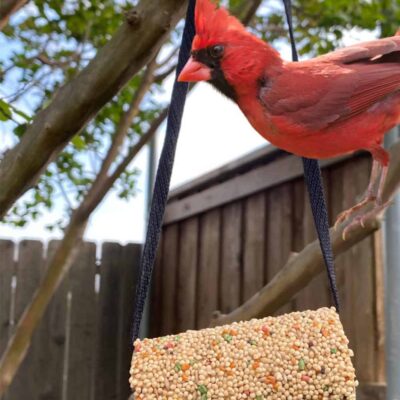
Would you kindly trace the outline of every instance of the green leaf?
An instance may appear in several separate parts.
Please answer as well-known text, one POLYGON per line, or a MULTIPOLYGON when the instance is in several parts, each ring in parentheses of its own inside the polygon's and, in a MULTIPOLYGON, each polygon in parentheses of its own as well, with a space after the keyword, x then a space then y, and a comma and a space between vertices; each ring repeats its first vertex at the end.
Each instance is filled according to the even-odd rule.
POLYGON ((0 121, 7 121, 11 119, 12 118, 12 114, 11 109, 9 104, 7 103, 2 99, 0 99, 0 121))
POLYGON ((18 115, 25 119, 25 120, 29 122, 33 119, 31 117, 19 109, 11 105, 9 105, 13 112, 18 115))
POLYGON ((82 137, 78 136, 73 137, 71 141, 75 148, 79 150, 83 150, 86 146, 86 144, 82 137))

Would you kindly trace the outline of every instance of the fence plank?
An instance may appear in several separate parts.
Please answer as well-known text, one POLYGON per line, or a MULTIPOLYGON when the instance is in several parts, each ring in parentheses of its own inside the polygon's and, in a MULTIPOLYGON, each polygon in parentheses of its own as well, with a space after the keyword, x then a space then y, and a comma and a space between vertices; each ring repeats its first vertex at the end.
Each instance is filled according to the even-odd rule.
POLYGON ((10 316, 11 300, 12 293, 11 286, 14 267, 14 262, 13 258, 14 254, 14 242, 7 240, 0 240, 0 356, 2 353, 6 346, 9 334, 10 322, 10 316))
POLYGON ((162 309, 163 305, 162 303, 163 277, 163 248, 164 234, 162 234, 160 240, 158 249, 155 260, 152 280, 151 287, 149 307, 149 337, 156 337, 160 335, 160 333, 162 322, 162 309))
POLYGON ((189 329, 194 329, 196 326, 196 284, 198 249, 198 233, 199 219, 195 217, 182 222, 180 227, 181 233, 179 255, 178 282, 177 289, 178 294, 177 299, 177 330, 180 332, 189 329))
POLYGON ((96 330, 95 326, 96 316, 96 297, 94 289, 94 284, 96 269, 96 247, 94 243, 84 242, 81 247, 78 255, 69 273, 69 288, 72 298, 70 321, 70 345, 68 357, 68 379, 67 398, 72 400, 80 398, 89 400, 94 398, 94 356, 96 337, 96 330))
MULTIPOLYGON (((19 245, 18 261, 16 267, 17 285, 15 299, 15 311, 14 320, 17 323, 26 307, 31 301, 40 281, 42 275, 43 259, 43 244, 39 241, 22 241, 19 245)), ((10 387, 7 399, 11 400, 13 399, 17 400, 25 398, 27 393, 34 398, 39 398, 41 389, 37 382, 41 382, 41 363, 45 360, 41 359, 42 341, 40 329, 34 332, 31 345, 26 356, 13 381, 10 387)))
POLYGON ((369 382, 362 384, 361 383, 357 389, 357 400, 383 400, 387 399, 387 390, 386 385, 377 383, 367 383, 369 382))
MULTIPOLYGON (((268 192, 267 223, 266 246, 268 249, 266 256, 266 277, 269 282, 273 277, 282 267, 287 262, 292 250, 292 208, 291 199, 292 193, 290 184, 286 184, 278 187, 273 190, 268 192)), ((289 312, 293 309, 291 302, 279 309, 277 314, 289 312)))
POLYGON ((162 269, 161 309, 160 322, 160 335, 172 334, 172 333, 176 332, 176 316, 177 272, 178 259, 179 255, 178 240, 179 242, 179 226, 177 224, 167 226, 164 230, 163 236, 162 269))
POLYGON ((219 266, 220 246, 220 210, 216 209, 204 214, 201 218, 200 247, 198 279, 197 306, 197 328, 204 328, 208 326, 213 313, 218 307, 219 266))
MULTIPOLYGON (((362 382, 375 381, 375 330, 373 313, 375 308, 373 260, 372 246, 373 242, 371 238, 367 238, 362 242, 337 258, 338 274, 338 281, 342 304, 341 317, 348 337, 350 341, 350 346, 355 352, 357 356, 354 361, 358 378, 362 382)), ((353 205, 356 201, 356 197, 366 189, 368 178, 369 159, 351 160, 334 171, 336 179, 332 179, 333 185, 332 193, 334 200, 334 214, 353 205), (337 198, 342 191, 342 202, 337 198), (338 173, 342 174, 340 183, 338 173)))
POLYGON ((117 372, 118 326, 119 296, 121 292, 122 281, 121 277, 122 267, 121 261, 123 248, 119 243, 104 243, 102 246, 102 255, 100 269, 100 282, 98 320, 98 337, 96 355, 96 384, 95 386, 96 400, 109 399, 117 398, 117 372))
MULTIPOLYGON (((295 218, 301 220, 300 230, 294 232, 294 247, 295 251, 301 251, 305 246, 313 241, 317 238, 316 230, 310 204, 309 194, 305 186, 304 180, 301 180, 298 185, 302 188, 296 188, 294 187, 297 192, 294 197, 294 203, 293 203, 295 218)), ((295 298, 296 310, 316 309, 322 307, 330 306, 332 303, 328 293, 327 282, 327 276, 325 272, 323 272, 313 279, 295 298)), ((328 182, 328 177, 325 176, 323 180, 326 185, 328 182)), ((324 192, 328 193, 327 188, 324 192)))
POLYGON ((265 232, 266 226, 265 222, 266 212, 266 199, 264 193, 258 193, 245 200, 244 243, 243 266, 244 276, 242 290, 243 295, 242 302, 246 301, 262 287, 264 282, 264 262, 265 240, 265 232))
MULTIPOLYGON (((35 366, 36 376, 37 395, 33 398, 41 400, 58 400, 62 398, 63 386, 64 358, 66 331, 66 283, 64 279, 51 300, 40 322, 35 334, 37 338, 35 343, 32 343, 32 348, 38 349, 39 356, 37 365, 35 366)), ((49 243, 45 259, 49 259, 58 245, 59 241, 53 241, 49 243)), ((46 263, 44 259, 40 268, 43 275, 45 272, 46 263)))
MULTIPOLYGON (((350 251, 349 251, 336 258, 336 263, 337 283, 341 305, 341 311, 340 316, 347 336, 350 342, 350 347, 354 350, 354 317, 352 305, 353 279, 352 267, 351 263, 353 262, 350 251)), ((330 209, 332 217, 334 221, 342 210, 349 206, 349 200, 345 198, 345 186, 344 176, 347 165, 339 164, 341 165, 333 167, 330 172, 331 176, 330 180, 331 184, 330 193, 330 209)))
MULTIPOLYGON (((303 175, 302 163, 299 157, 291 155, 287 155, 272 162, 257 168, 253 168, 242 174, 237 174, 230 179, 183 198, 181 199, 174 199, 168 206, 165 213, 164 222, 168 224, 199 214, 213 208, 224 205, 232 201, 236 201, 256 193, 290 181, 303 175)), ((321 166, 327 166, 338 162, 340 159, 327 159, 321 161, 321 166)))
MULTIPOLYGON (((355 346, 354 350, 358 355, 355 361, 355 366, 358 373, 358 379, 364 382, 372 382, 376 381, 376 355, 375 351, 376 329, 374 318, 375 306, 374 301, 375 297, 374 276, 373 237, 368 237, 351 250, 353 266, 352 270, 353 276, 353 311, 357 314, 359 318, 355 327, 355 346)), ((369 159, 363 159, 358 162, 351 162, 352 168, 346 169, 344 186, 347 188, 353 185, 354 189, 357 194, 365 192, 368 183, 369 159)), ((354 195, 352 205, 356 201, 354 195)))
POLYGON ((119 309, 115 312, 119 312, 119 330, 118 355, 118 395, 117 399, 127 400, 130 394, 129 375, 132 353, 131 332, 131 328, 136 286, 138 268, 140 260, 141 249, 141 245, 137 244, 128 244, 123 249, 122 260, 122 286, 119 309))
POLYGON ((220 308, 223 313, 228 313, 240 305, 241 301, 241 279, 242 249, 242 202, 235 202, 222 208, 222 243, 221 258, 220 301, 220 308))
POLYGON ((375 382, 382 383, 386 381, 385 343, 385 302, 384 269, 384 253, 383 232, 379 231, 374 234, 373 238, 374 242, 375 284, 375 305, 376 327, 376 377, 375 382))

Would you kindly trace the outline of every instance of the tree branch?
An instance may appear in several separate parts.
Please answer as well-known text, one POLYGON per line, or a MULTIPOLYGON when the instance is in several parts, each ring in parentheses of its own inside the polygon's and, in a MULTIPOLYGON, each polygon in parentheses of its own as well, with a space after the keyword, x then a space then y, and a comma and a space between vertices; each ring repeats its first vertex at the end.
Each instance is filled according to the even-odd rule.
MULTIPOLYGON (((99 204, 121 174, 144 146, 154 135, 167 116, 168 108, 164 108, 153 122, 145 134, 141 136, 137 143, 131 147, 125 157, 110 176, 106 176, 102 173, 101 180, 99 174, 78 209, 73 212, 64 236, 53 256, 47 261, 45 277, 36 291, 32 301, 27 307, 17 325, 15 332, 9 341, 6 349, 0 361, 0 397, 6 391, 25 356, 28 350, 34 330, 42 317, 52 297, 75 258, 84 234, 88 220, 92 212, 99 204)), ((106 162, 110 165, 111 158, 106 162)), ((101 167, 101 171, 107 169, 101 167)), ((125 126, 129 129, 129 124, 125 126)), ((115 147, 114 143, 110 146, 115 147)))
POLYGON ((142 0, 136 9, 130 12, 128 19, 116 33, 107 45, 99 51, 94 59, 73 79, 58 91, 49 105, 39 113, 26 131, 20 142, 8 153, 0 163, 0 219, 5 215, 15 201, 35 183, 43 171, 75 134, 80 131, 102 106, 110 100, 131 77, 153 58, 171 29, 182 15, 186 4, 186 0, 161 0, 157 2, 142 0))
POLYGON ((157 75, 154 77, 154 81, 158 83, 162 82, 164 79, 168 77, 171 73, 175 71, 176 67, 176 64, 173 64, 163 72, 161 72, 157 75))
MULTIPOLYGON (((243 320, 270 315, 293 298, 300 290, 307 286, 313 278, 324 270, 324 264, 318 240, 306 246, 301 252, 291 258, 268 284, 242 305, 230 313, 223 315, 216 311, 214 318, 211 322, 212 326, 221 325, 243 320)), ((332 245, 335 257, 344 252, 370 235, 380 227, 380 218, 376 218, 368 221, 364 228, 359 226, 350 231, 347 235, 345 240, 342 239, 342 233, 346 224, 342 225, 337 231, 331 230, 331 237, 332 245)), ((400 141, 391 147, 390 151, 391 161, 389 173, 386 182, 384 193, 384 201, 390 200, 396 193, 400 185, 400 141)))
POLYGON ((168 110, 166 107, 153 122, 145 134, 142 135, 136 144, 132 146, 125 157, 116 168, 112 174, 100 180, 96 179, 80 208, 77 211, 82 219, 88 218, 106 194, 112 187, 115 182, 126 169, 139 152, 151 139, 155 134, 160 126, 164 121, 167 115, 168 110))
POLYGON ((80 57, 80 53, 77 52, 73 54, 67 59, 63 61, 59 60, 54 60, 50 59, 46 53, 42 52, 36 56, 36 59, 42 63, 42 64, 47 65, 53 68, 55 67, 58 68, 65 69, 74 61, 78 61, 80 57))
POLYGON ((32 301, 27 307, 18 323, 14 334, 9 341, 8 345, 0 361, 0 398, 12 381, 28 350, 34 330, 45 312, 47 306, 73 261, 83 237, 90 215, 99 204, 121 174, 133 159, 155 133, 167 115, 167 109, 164 109, 154 121, 148 130, 130 150, 111 176, 100 179, 98 175, 87 195, 80 205, 72 214, 71 219, 64 236, 54 254, 47 263, 45 270, 47 271, 43 280, 36 291, 32 301))
POLYGON ((249 0, 241 3, 234 9, 232 11, 233 14, 239 16, 241 20, 244 25, 248 25, 251 21, 255 14, 262 1, 263 0, 249 0))
POLYGON ((27 0, 2 0, 0 3, 0 31, 6 26, 11 15, 17 11, 22 7, 29 1, 27 0))
POLYGON ((173 49, 170 53, 170 54, 166 56, 163 60, 158 63, 158 68, 161 68, 168 64, 177 54, 179 50, 179 46, 177 46, 173 48, 173 49))
POLYGON ((83 221, 78 219, 73 215, 63 238, 52 257, 46 263, 47 271, 44 278, 36 291, 32 301, 27 307, 21 317, 0 361, 0 396, 2 396, 12 381, 29 348, 33 333, 37 325, 40 321, 52 296, 60 284, 76 256, 80 244, 85 230, 87 221, 83 221))
POLYGON ((131 125, 133 120, 138 114, 140 109, 140 105, 145 95, 154 81, 154 72, 156 68, 156 62, 154 57, 147 67, 139 86, 134 95, 127 111, 123 113, 118 125, 115 133, 113 136, 113 140, 108 152, 102 164, 102 166, 98 174, 99 179, 103 179, 107 174, 111 165, 114 161, 128 133, 130 125, 131 125))

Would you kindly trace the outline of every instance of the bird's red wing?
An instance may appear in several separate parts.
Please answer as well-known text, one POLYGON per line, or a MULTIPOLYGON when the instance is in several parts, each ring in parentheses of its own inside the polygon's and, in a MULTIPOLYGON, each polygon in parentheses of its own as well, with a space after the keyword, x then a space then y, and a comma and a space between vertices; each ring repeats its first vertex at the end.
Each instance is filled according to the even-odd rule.
POLYGON ((345 47, 318 57, 313 60, 319 62, 329 62, 341 64, 346 64, 357 63, 363 60, 367 61, 384 55, 400 51, 400 35, 386 38, 374 40, 345 47))
POLYGON ((371 42, 356 46, 352 46, 309 61, 296 64, 291 64, 287 71, 278 77, 261 91, 260 96, 269 113, 273 116, 285 116, 295 125, 303 126, 309 130, 316 131, 326 128, 332 124, 340 122, 366 111, 375 104, 390 94, 400 91, 400 36, 371 42))
POLYGON ((360 79, 356 90, 352 95, 347 103, 349 110, 343 117, 348 118, 363 112, 387 96, 400 91, 400 62, 397 64, 391 64, 383 65, 377 64, 365 71, 360 72, 360 79))

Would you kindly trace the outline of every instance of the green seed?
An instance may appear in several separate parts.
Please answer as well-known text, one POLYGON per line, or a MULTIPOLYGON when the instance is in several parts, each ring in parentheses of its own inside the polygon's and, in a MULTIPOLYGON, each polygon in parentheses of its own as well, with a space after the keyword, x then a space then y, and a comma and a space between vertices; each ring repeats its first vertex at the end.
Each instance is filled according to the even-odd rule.
POLYGON ((298 369, 301 371, 305 369, 305 363, 304 359, 300 359, 298 363, 298 369))
POLYGON ((336 348, 332 348, 331 350, 331 354, 336 354, 337 353, 337 349, 336 348))
POLYGON ((233 338, 232 336, 228 334, 224 334, 223 337, 225 341, 229 343, 231 342, 233 338))
POLYGON ((174 368, 176 372, 178 372, 182 370, 182 366, 179 362, 177 363, 176 363, 174 368))
POLYGON ((202 384, 199 384, 197 390, 198 388, 199 393, 203 396, 203 395, 207 395, 208 390, 206 386, 202 384))

